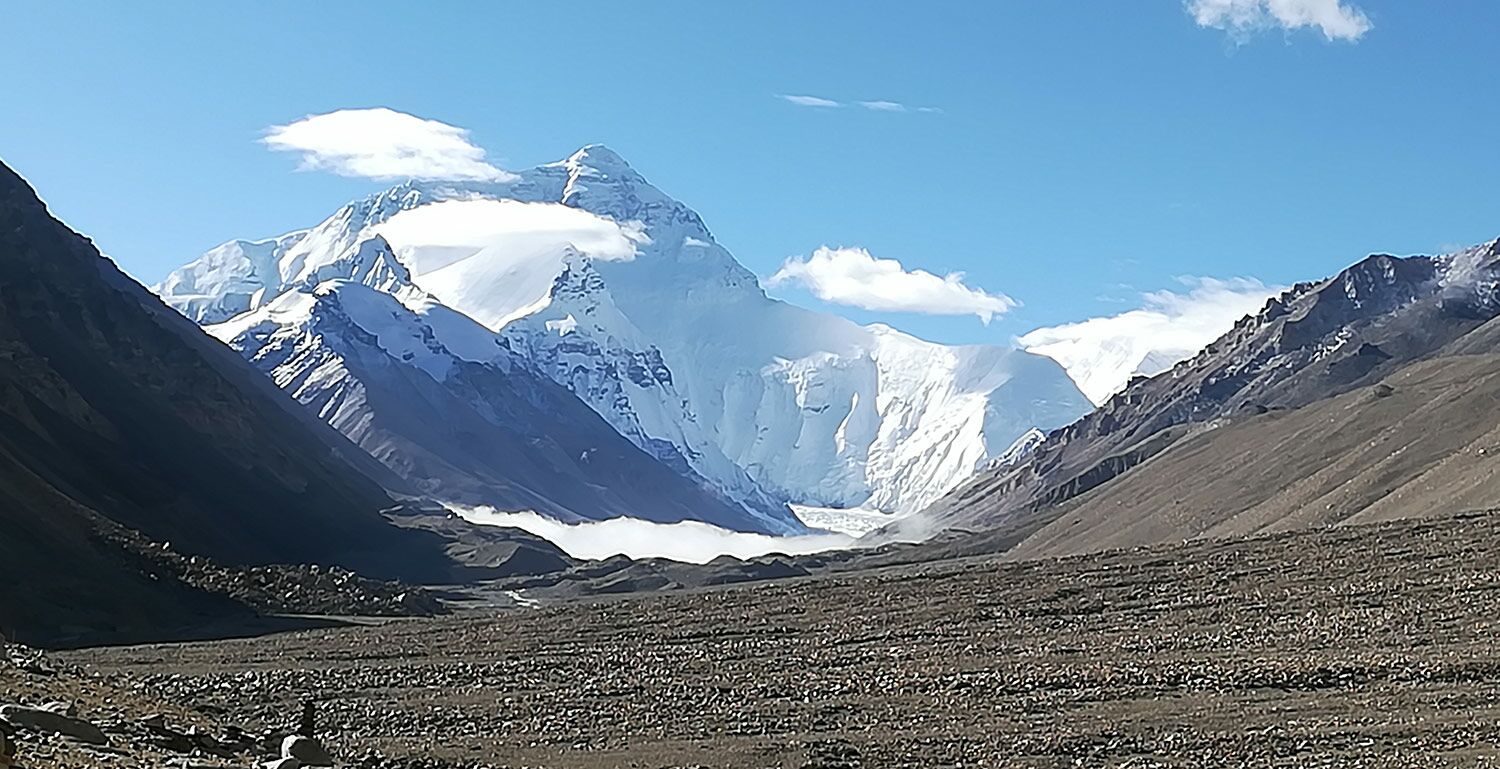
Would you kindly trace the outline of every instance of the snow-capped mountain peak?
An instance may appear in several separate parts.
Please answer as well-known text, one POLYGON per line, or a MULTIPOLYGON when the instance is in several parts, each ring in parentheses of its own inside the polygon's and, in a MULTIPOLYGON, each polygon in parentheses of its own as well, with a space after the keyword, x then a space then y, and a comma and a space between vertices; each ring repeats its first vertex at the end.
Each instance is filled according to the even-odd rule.
POLYGON ((295 283, 302 288, 311 288, 331 280, 347 280, 388 293, 395 294, 413 286, 411 273, 397 257, 391 245, 378 233, 360 241, 339 257, 331 261, 308 266, 304 272, 295 276, 295 283))
POLYGON ((576 151, 567 158, 552 165, 559 165, 567 169, 575 177, 593 176, 604 177, 620 177, 628 175, 637 179, 641 178, 623 157, 612 149, 601 143, 594 143, 585 146, 576 151))
POLYGON ((756 277, 717 242, 697 213, 657 189, 610 148, 590 144, 561 161, 520 172, 514 180, 495 183, 406 183, 348 205, 311 230, 285 236, 287 245, 265 253, 208 255, 176 272, 158 288, 166 301, 202 323, 222 321, 317 278, 351 279, 386 293, 404 279, 421 295, 498 333, 519 358, 573 392, 632 442, 670 466, 707 480, 723 495, 773 518, 790 502, 839 507, 867 506, 891 512, 915 510, 960 482, 1033 427, 1048 430, 1069 423, 1091 407, 1060 366, 1045 357, 1002 347, 951 347, 924 341, 887 327, 861 327, 841 317, 811 311, 767 298, 756 277))

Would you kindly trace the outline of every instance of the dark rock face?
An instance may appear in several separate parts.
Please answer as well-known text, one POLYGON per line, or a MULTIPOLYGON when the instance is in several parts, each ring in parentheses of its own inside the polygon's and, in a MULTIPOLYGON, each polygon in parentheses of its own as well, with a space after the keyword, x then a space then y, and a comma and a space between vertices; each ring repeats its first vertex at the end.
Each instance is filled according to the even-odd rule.
POLYGON ((243 608, 176 582, 152 580, 134 571, 133 559, 117 545, 120 529, 133 530, 188 555, 207 555, 227 564, 310 563, 341 566, 379 577, 438 580, 450 572, 441 537, 392 526, 380 512, 394 503, 371 475, 387 472, 327 426, 311 418, 244 362, 119 271, 85 239, 54 220, 26 182, 0 165, 0 405, 0 585, 0 633, 25 640, 123 638, 201 618, 227 616, 243 608))
POLYGON ((1372 255, 1328 280, 1294 286, 1192 358, 1155 377, 1139 379, 1094 412, 1051 435, 1023 462, 984 473, 902 526, 912 532, 915 527, 981 529, 1017 527, 1020 537, 1039 512, 1107 482, 1165 450, 1197 425, 1277 409, 1295 408, 1372 383, 1408 364, 1432 355, 1500 314, 1495 287, 1500 280, 1500 243, 1499 239, 1460 253, 1437 257, 1372 255))

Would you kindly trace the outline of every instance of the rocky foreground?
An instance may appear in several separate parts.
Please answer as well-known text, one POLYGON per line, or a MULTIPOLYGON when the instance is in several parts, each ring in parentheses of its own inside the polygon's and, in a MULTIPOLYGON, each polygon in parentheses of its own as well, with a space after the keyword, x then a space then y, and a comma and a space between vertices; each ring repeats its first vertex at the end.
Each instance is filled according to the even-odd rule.
POLYGON ((106 735, 104 745, 25 729, 14 732, 21 766, 247 766, 276 756, 276 741, 296 730, 303 701, 317 702, 319 736, 341 765, 357 767, 1278 767, 1476 767, 1500 763, 1500 514, 1478 515, 1017 563, 981 559, 714 590, 622 598, 544 608, 300 632, 216 643, 81 650, 0 665, 0 700, 33 706, 64 700, 106 735), (250 735, 254 744, 229 758, 174 750, 151 732, 152 714, 182 734, 250 735))

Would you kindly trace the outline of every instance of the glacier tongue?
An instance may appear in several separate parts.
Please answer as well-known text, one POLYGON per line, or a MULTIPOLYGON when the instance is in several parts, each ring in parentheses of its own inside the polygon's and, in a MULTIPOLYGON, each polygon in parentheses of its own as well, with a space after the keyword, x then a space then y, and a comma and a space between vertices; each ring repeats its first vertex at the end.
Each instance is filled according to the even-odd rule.
POLYGON ((783 502, 901 512, 916 510, 955 486, 1034 427, 1048 431, 1072 421, 1092 407, 1058 364, 1048 358, 1002 346, 939 346, 881 326, 861 327, 839 316, 810 311, 766 297, 756 277, 717 243, 697 213, 659 191, 607 147, 590 146, 559 162, 540 166, 503 183, 407 183, 345 207, 311 230, 285 236, 285 246, 221 247, 170 275, 157 289, 167 302, 201 323, 221 321, 320 275, 345 273, 350 254, 377 233, 388 239, 413 284, 443 304, 495 330, 531 365, 574 392, 631 441, 668 464, 706 479, 722 493, 752 509, 784 509, 783 502))

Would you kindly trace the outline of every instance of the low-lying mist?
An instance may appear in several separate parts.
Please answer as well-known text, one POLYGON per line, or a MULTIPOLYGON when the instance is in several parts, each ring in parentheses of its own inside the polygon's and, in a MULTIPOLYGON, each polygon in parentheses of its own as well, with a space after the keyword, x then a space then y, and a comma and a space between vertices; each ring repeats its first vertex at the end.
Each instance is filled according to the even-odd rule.
POLYGON ((803 554, 850 547, 856 539, 848 534, 828 533, 781 537, 728 530, 701 522, 660 523, 630 518, 620 518, 571 524, 561 522, 530 512, 502 512, 486 507, 454 508, 456 512, 471 523, 518 528, 549 540, 573 557, 588 559, 602 559, 621 554, 634 558, 662 558, 691 563, 705 563, 723 555, 746 559, 772 553, 803 554))

